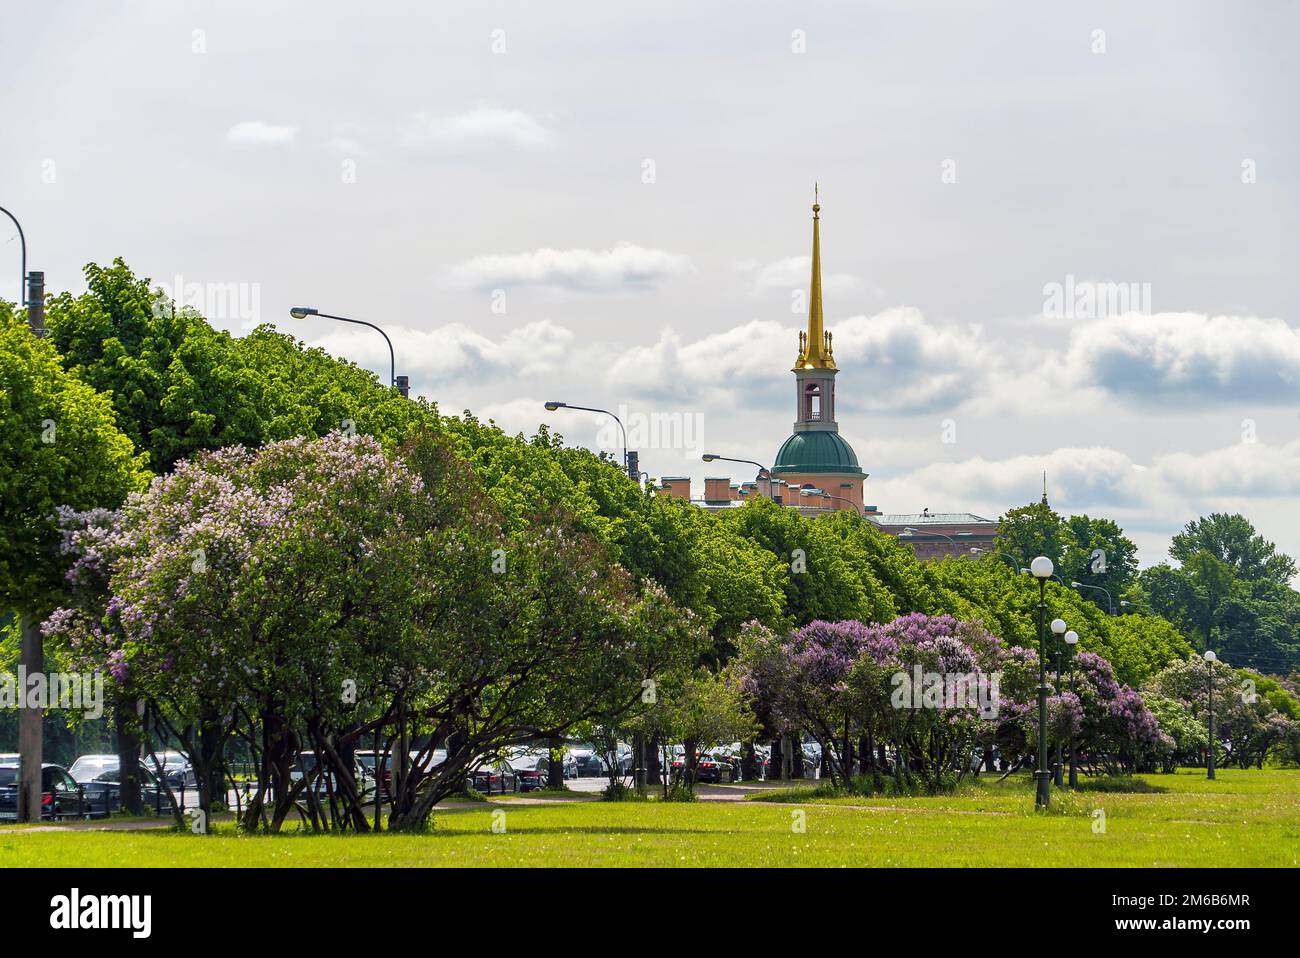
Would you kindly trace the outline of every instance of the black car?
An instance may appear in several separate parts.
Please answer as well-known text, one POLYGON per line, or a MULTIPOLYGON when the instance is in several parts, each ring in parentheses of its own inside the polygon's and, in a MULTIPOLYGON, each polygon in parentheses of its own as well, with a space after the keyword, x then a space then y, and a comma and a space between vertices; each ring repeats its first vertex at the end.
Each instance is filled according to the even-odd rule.
POLYGON ((475 790, 486 795, 521 791, 520 778, 507 761, 500 760, 487 763, 470 773, 470 783, 475 790))
MULTIPOLYGON (((729 783, 736 780, 737 773, 731 762, 724 757, 706 753, 697 753, 695 767, 695 782, 708 784, 729 783)), ((684 772, 683 757, 672 761, 672 778, 677 781, 684 772)))
POLYGON ((518 790, 524 793, 547 788, 550 764, 548 752, 544 749, 517 749, 510 752, 507 759, 509 765, 518 778, 518 790))
MULTIPOLYGON (((42 798, 41 819, 46 820, 59 820, 79 817, 85 814, 78 786, 66 769, 54 764, 48 763, 43 765, 41 778, 42 798)), ((19 775, 19 764, 0 765, 0 821, 16 821, 18 809, 19 775)))
MULTIPOLYGON (((83 791, 85 814, 98 817, 106 817, 122 809, 120 768, 112 766, 89 781, 80 784, 83 791)), ((160 784, 155 774, 146 766, 140 764, 139 769, 142 806, 158 816, 173 814, 174 804, 169 798, 167 789, 160 784)))

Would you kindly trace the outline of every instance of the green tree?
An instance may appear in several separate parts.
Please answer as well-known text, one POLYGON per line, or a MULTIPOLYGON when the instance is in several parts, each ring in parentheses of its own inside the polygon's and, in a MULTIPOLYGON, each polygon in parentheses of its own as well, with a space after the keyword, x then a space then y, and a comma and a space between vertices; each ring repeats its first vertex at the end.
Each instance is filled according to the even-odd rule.
POLYGON ((0 597, 0 607, 29 615, 42 615, 52 609, 63 593, 64 558, 59 554, 59 532, 55 516, 59 508, 82 509, 118 505, 129 492, 143 487, 146 476, 130 439, 117 428, 108 398, 64 370, 51 343, 35 337, 12 307, 0 303, 0 463, 0 597))
POLYGON ((1249 581, 1265 580, 1286 586, 1297 574, 1296 564, 1290 557, 1278 552, 1275 545, 1256 532, 1254 527, 1242 514, 1214 514, 1191 521, 1172 539, 1169 552, 1171 557, 1185 566, 1198 553, 1205 552, 1229 566, 1237 576, 1249 581))
POLYGON ((1137 547, 1112 519, 1092 519, 1085 515, 1072 515, 1063 522, 1063 544, 1059 572, 1066 583, 1079 582, 1092 588, 1083 590, 1086 598, 1112 614, 1117 613, 1122 596, 1137 576, 1137 547))
POLYGON ((1009 510, 999 519, 999 528, 993 549, 1013 556, 1021 567, 1028 567, 1032 559, 1040 555, 1048 556, 1059 569, 1065 546, 1062 517, 1053 510, 1045 500, 1009 510))
POLYGON ((238 444, 249 447, 296 436, 319 437, 339 429, 377 436, 390 447, 436 419, 436 411, 425 402, 405 400, 366 371, 263 325, 241 339, 214 328, 193 309, 178 306, 117 258, 110 266, 86 265, 87 292, 76 296, 65 292, 49 300, 46 326, 67 370, 110 397, 121 429, 147 454, 149 467, 158 474, 169 472, 177 461, 200 451, 238 444))

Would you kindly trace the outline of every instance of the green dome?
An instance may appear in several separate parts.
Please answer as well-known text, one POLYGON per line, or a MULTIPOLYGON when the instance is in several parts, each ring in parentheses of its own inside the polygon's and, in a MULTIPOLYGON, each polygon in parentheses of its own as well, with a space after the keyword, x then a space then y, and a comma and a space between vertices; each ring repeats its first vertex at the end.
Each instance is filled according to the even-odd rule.
POLYGON ((849 445, 836 432, 819 430, 794 433, 784 442, 777 455, 772 471, 773 475, 815 473, 839 473, 860 475, 862 471, 855 454, 849 445))

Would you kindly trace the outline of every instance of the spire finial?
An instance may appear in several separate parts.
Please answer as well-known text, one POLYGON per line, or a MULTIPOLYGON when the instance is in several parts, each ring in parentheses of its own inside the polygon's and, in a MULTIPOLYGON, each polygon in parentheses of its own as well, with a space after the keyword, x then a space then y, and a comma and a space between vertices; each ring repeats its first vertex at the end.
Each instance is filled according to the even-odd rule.
POLYGON ((1045 469, 1043 472, 1043 489, 1041 503, 1048 506, 1047 485, 1047 473, 1045 469))
POLYGON ((813 228, 808 322, 806 335, 801 336, 800 353, 796 361, 796 368, 811 368, 836 369, 831 353, 830 340, 824 330, 820 252, 819 221, 819 184, 814 182, 813 228))

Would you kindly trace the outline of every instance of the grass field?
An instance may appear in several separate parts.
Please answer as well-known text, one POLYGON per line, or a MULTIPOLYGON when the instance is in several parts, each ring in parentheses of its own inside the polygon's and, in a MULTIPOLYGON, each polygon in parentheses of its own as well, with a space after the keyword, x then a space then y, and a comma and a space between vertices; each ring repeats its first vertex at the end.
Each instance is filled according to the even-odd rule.
POLYGON ((1054 793, 1055 809, 1045 815, 1032 809, 1032 785, 1025 777, 998 785, 985 782, 956 795, 932 798, 810 799, 804 789, 761 801, 674 803, 567 802, 562 804, 469 803, 435 815, 434 829, 425 835, 331 836, 243 836, 225 828, 203 837, 167 831, 47 831, 0 827, 0 866, 140 866, 728 866, 1295 866, 1300 865, 1300 771, 1222 770, 1217 781, 1208 783, 1202 770, 1186 770, 1172 776, 1139 776, 1150 791, 1054 793))

